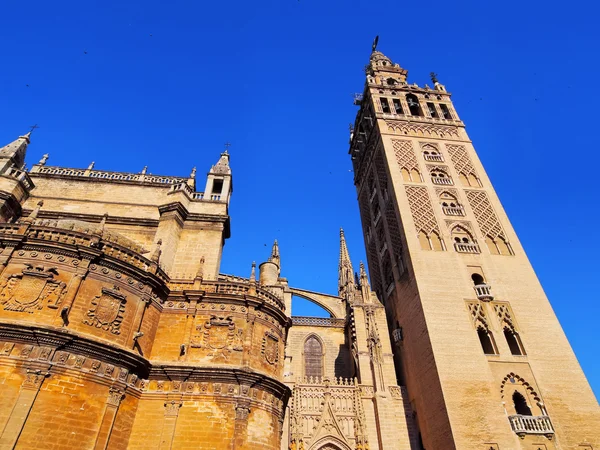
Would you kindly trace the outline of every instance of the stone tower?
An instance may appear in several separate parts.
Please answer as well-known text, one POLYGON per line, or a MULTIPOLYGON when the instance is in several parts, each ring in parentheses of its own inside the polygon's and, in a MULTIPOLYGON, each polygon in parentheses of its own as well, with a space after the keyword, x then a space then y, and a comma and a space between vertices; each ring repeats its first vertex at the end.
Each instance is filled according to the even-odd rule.
POLYGON ((365 91, 354 100, 360 106, 352 132, 350 146, 373 290, 384 303, 393 340, 398 384, 407 386, 408 396, 419 431, 422 449, 589 449, 600 446, 600 408, 555 315, 490 182, 446 90, 432 72, 433 87, 407 83, 407 71, 374 48, 366 72, 365 91))

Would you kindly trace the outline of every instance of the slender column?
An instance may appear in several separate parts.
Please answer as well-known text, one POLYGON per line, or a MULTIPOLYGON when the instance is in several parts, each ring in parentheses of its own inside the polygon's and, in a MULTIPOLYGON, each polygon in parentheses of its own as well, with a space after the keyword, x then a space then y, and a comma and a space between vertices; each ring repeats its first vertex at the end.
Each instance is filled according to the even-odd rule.
POLYGON ((179 361, 187 361, 189 353, 191 338, 196 317, 198 299, 191 296, 189 306, 187 311, 184 340, 180 345, 184 345, 182 349, 180 346, 179 361))
POLYGON ((0 449, 14 449, 25 425, 27 419, 44 380, 50 374, 47 372, 43 372, 39 370, 28 370, 26 377, 23 383, 18 397, 0 437, 0 449))
POLYGON ((181 401, 170 400, 165 403, 164 419, 158 450, 171 450, 179 411, 182 405, 181 401))
MULTIPOLYGON (((248 420, 249 412, 250 414, 249 400, 245 399, 239 399, 236 405, 236 413, 234 429, 234 435, 232 441, 232 450, 241 449, 245 448, 246 444, 248 420)), ((241 385, 239 389, 243 389, 241 385)))
POLYGON ((140 331, 146 309, 147 309, 151 302, 151 297, 146 294, 140 299, 142 300, 138 306, 135 317, 133 323, 131 340, 134 349, 137 342, 137 339, 143 336, 143 333, 140 331))
POLYGON ((107 449, 120 403, 125 397, 124 393, 121 389, 110 387, 105 410, 96 440, 94 450, 105 450, 107 449))

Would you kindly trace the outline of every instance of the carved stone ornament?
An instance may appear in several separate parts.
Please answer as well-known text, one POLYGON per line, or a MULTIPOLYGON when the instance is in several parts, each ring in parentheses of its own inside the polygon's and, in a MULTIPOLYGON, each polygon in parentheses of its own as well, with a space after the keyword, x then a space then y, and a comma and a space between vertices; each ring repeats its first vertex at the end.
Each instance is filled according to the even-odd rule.
POLYGON ((11 275, 0 282, 0 303, 6 311, 25 312, 32 313, 43 308, 45 300, 48 302, 48 307, 57 308, 61 301, 66 291, 66 283, 54 280, 54 275, 58 274, 56 268, 47 268, 44 266, 35 266, 27 264, 25 269, 20 273, 11 275))
POLYGON ((204 325, 195 327, 198 332, 191 340, 190 346, 194 348, 202 348, 210 350, 209 355, 210 356, 227 358, 232 351, 243 351, 243 329, 236 329, 236 326, 231 316, 226 317, 213 315, 210 319, 205 322, 204 325))
POLYGON ((125 310, 126 296, 121 294, 118 287, 114 285, 114 289, 110 289, 103 287, 100 294, 92 299, 91 303, 91 307, 87 313, 87 317, 83 321, 84 324, 97 327, 115 334, 120 334, 120 328, 123 318, 125 310))
POLYGON ((123 391, 119 389, 111 388, 110 387, 109 394, 107 400, 107 404, 116 407, 118 407, 125 396, 123 391))
POLYGON ((279 358, 279 338, 270 332, 266 332, 263 338, 262 347, 262 353, 269 364, 274 365, 278 364, 279 358))
POLYGON ((39 370, 32 371, 28 370, 24 381, 22 385, 23 389, 39 390, 43 381, 50 374, 39 370))
POLYGON ((170 401, 165 403, 165 416, 168 417, 177 417, 178 415, 179 410, 182 406, 182 402, 172 401, 170 401))

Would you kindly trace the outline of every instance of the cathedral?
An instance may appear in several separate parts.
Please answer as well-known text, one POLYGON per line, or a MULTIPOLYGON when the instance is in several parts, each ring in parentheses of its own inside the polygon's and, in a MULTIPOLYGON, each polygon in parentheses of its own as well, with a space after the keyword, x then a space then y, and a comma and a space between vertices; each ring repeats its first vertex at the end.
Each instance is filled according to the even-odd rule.
POLYGON ((362 94, 353 99, 358 109, 350 135, 350 151, 369 267, 353 264, 341 230, 337 295, 318 293, 285 277, 277 240, 258 266, 253 263, 246 274, 227 275, 220 272, 223 244, 230 236, 229 203, 233 200, 230 155, 224 151, 203 180, 193 170, 188 178, 96 170, 93 164, 82 169, 50 166, 48 154, 26 171, 25 162, 30 133, 0 148, 0 450, 24 449, 387 450, 600 450, 600 407, 489 180, 444 85, 432 74, 432 86, 407 83, 407 71, 373 47, 362 94), (327 318, 291 316, 292 300, 299 297, 319 305, 331 315, 327 318))

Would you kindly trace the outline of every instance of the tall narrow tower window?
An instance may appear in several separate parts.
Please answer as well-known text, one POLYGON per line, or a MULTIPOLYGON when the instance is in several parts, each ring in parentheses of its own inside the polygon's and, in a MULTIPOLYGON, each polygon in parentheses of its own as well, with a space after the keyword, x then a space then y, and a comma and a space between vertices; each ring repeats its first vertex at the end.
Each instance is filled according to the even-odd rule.
POLYGON ((321 378, 323 375, 323 352, 321 343, 315 336, 311 336, 305 341, 304 348, 305 377, 321 378))
POLYGON ((447 105, 442 103, 440 106, 442 112, 443 118, 448 120, 452 119, 452 117, 449 109, 447 105))
POLYGON ((223 185, 223 180, 219 179, 215 179, 213 183, 213 193, 216 194, 220 194, 222 193, 223 185))
POLYGON ((477 329, 477 333, 484 353, 487 354, 493 355, 497 354, 493 340, 493 338, 490 331, 480 325, 477 329))
POLYGON ((395 111, 396 114, 404 114, 401 104, 400 99, 395 98, 394 100, 393 98, 393 104, 395 111))
POLYGON ((423 114, 418 98, 413 94, 409 94, 406 96, 406 100, 410 110, 412 116, 423 116, 423 114))
POLYGON ((380 100, 383 114, 384 113, 389 113, 391 112, 389 103, 387 99, 388 98, 380 98, 380 100))
POLYGON ((524 353, 520 339, 517 332, 505 325, 503 332, 508 345, 510 349, 512 355, 524 355, 524 353))
POLYGON ((438 118, 438 116, 434 103, 428 102, 427 105, 429 112, 432 118, 438 118))

